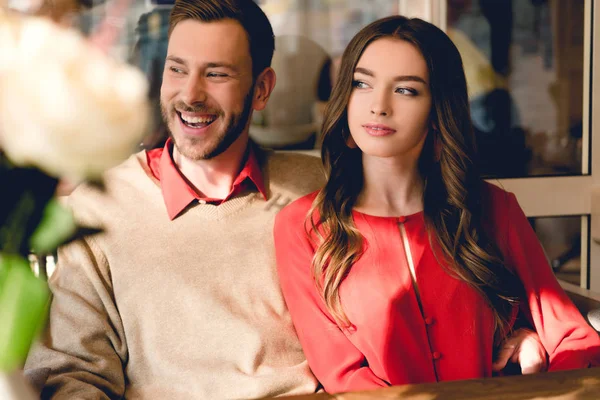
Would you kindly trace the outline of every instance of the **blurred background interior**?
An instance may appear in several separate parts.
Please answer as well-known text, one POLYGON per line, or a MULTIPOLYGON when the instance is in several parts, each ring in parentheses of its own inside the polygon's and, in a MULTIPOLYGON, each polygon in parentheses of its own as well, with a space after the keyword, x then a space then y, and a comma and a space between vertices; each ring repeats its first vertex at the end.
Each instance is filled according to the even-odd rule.
MULTIPOLYGON (((467 75, 472 116, 484 173, 489 179, 512 179, 526 177, 554 176, 573 177, 589 174, 586 141, 587 129, 584 100, 585 58, 585 19, 589 13, 589 0, 257 0, 271 21, 276 35, 276 50, 272 64, 277 73, 277 85, 267 108, 253 117, 250 133, 253 139, 262 146, 280 150, 300 150, 318 153, 322 115, 335 82, 341 54, 351 37, 362 27, 378 18, 399 13, 428 19, 445 29, 461 52, 467 75)), ((127 12, 116 15, 112 22, 121 29, 118 46, 112 48, 116 56, 141 67, 151 83, 151 95, 156 108, 153 118, 154 129, 141 145, 144 149, 161 146, 168 134, 161 122, 158 101, 166 51, 171 0, 129 0, 127 12)), ((554 215, 544 218, 534 211, 531 222, 544 246, 552 266, 561 279, 589 289, 589 215, 554 215)), ((61 23, 77 26, 86 34, 93 32, 104 16, 115 11, 115 0, 56 0, 46 13, 62 15, 61 23)), ((8 0, 9 6, 18 10, 28 11, 36 0, 8 0)), ((548 202, 553 193, 537 193, 548 202)), ((51 273, 53 262, 50 258, 48 268, 51 273)))

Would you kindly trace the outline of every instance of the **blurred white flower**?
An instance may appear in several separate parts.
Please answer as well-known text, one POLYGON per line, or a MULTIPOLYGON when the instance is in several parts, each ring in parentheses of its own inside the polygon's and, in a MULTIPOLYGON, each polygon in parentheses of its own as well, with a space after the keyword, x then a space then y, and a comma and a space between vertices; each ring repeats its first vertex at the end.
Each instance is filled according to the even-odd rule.
POLYGON ((42 18, 3 16, 0 9, 0 123, 0 147, 14 164, 35 166, 54 176, 75 180, 98 177, 104 170, 119 163, 132 153, 146 132, 149 120, 147 96, 148 84, 142 73, 135 68, 110 58, 73 30, 68 30, 42 18))

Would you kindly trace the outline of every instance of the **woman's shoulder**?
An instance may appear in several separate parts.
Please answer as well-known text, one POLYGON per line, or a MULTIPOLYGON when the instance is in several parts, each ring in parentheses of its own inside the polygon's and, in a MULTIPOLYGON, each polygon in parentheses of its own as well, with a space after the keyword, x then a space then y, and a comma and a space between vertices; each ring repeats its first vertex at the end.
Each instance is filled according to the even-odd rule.
POLYGON ((318 190, 313 192, 299 198, 291 202, 282 209, 278 214, 275 220, 280 221, 284 220, 291 221, 304 220, 312 207, 313 203, 319 192, 318 190))
POLYGON ((501 213, 499 214, 505 215, 517 202, 516 198, 514 194, 495 184, 488 182, 483 183, 482 193, 484 209, 495 214, 501 213))
POLYGON ((485 183, 482 191, 483 197, 483 225, 496 241, 500 248, 506 250, 509 246, 507 241, 511 231, 525 229, 529 223, 514 194, 492 183, 485 183))

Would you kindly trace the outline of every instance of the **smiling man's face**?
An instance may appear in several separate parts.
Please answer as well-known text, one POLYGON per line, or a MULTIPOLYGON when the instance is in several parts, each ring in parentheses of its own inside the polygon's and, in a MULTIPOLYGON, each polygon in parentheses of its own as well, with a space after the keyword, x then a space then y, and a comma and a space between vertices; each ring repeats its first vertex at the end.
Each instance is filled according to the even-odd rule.
POLYGON ((178 152, 190 160, 210 159, 224 152, 242 135, 247 135, 248 125, 252 109, 253 87, 252 64, 249 44, 245 30, 236 20, 221 20, 206 23, 194 20, 184 20, 176 25, 170 37, 161 91, 161 110, 178 152))

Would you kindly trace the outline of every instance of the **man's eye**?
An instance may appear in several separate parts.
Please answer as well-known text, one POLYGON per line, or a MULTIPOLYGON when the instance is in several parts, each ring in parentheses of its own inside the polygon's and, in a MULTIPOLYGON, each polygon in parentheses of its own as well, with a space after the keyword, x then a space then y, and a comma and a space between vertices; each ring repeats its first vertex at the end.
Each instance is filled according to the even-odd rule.
POLYGON ((183 73, 183 70, 179 68, 175 67, 169 67, 170 71, 174 73, 179 74, 183 73))
POLYGON ((210 72, 206 75, 209 77, 224 78, 228 76, 227 74, 220 73, 214 72, 210 72))

